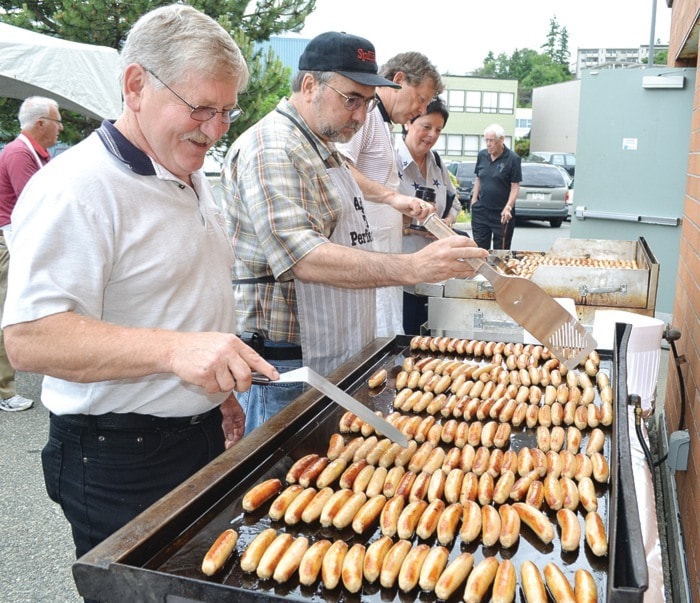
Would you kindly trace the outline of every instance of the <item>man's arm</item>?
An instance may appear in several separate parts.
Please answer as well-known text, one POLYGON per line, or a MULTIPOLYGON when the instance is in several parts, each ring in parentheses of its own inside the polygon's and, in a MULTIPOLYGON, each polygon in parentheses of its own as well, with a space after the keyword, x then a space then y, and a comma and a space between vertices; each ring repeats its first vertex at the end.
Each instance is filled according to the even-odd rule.
POLYGON ((506 222, 510 220, 512 213, 514 207, 516 202, 519 191, 520 186, 519 182, 512 182, 509 195, 507 202, 502 211, 501 218, 501 222, 506 222))
POLYGON ((349 168, 362 192, 365 199, 374 202, 379 202, 388 204, 401 213, 410 217, 424 220, 429 214, 434 212, 434 208, 425 203, 421 206, 421 200, 415 197, 402 194, 387 187, 376 181, 370 179, 348 162, 349 168))
POLYGON ((474 206, 477 203, 479 194, 480 186, 480 181, 479 177, 476 177, 475 180, 471 198, 470 207, 474 206))
POLYGON ((5 344, 11 364, 18 370, 39 373, 70 381, 86 383, 109 380, 138 378, 159 373, 173 373, 186 382, 203 388, 209 393, 224 391, 246 391, 251 385, 251 369, 259 371, 272 379, 276 379, 276 371, 253 350, 232 334, 211 332, 205 333, 186 333, 157 329, 124 327, 84 317, 72 312, 63 312, 32 321, 7 326, 4 330, 5 344))
POLYGON ((459 260, 466 258, 486 258, 487 251, 477 248, 471 238, 456 236, 436 241, 417 252, 412 254, 388 254, 369 252, 331 243, 325 243, 318 246, 297 263, 293 269, 295 277, 302 280, 321 283, 349 289, 389 286, 411 285, 423 282, 438 282, 450 278, 474 276, 474 271, 470 264, 459 260))

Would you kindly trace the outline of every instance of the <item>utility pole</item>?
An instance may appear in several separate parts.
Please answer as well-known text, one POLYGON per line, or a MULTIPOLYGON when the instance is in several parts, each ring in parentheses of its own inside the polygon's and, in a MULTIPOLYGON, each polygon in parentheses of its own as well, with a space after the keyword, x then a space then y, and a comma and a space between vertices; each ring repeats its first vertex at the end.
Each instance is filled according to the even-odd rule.
POLYGON ((655 29, 655 25, 657 5, 657 0, 652 0, 652 10, 651 21, 650 34, 649 49, 648 64, 650 67, 654 65, 654 47, 655 29))

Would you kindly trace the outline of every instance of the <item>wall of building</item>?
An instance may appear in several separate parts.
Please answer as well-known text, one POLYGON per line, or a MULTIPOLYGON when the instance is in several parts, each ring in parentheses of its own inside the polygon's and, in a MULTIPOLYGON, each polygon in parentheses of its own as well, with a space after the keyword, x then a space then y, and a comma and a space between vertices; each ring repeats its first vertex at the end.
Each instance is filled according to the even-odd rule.
MULTIPOLYGON (((673 319, 674 325, 681 330, 682 336, 676 345, 688 362, 683 366, 687 406, 685 410, 685 422, 690 438, 690 451, 687 471, 676 471, 675 476, 682 525, 684 530, 690 589, 694 600, 700 601, 700 87, 700 78, 696 78, 693 113, 691 125, 686 191, 675 295, 673 319)), ((673 6, 669 55, 669 64, 675 66, 697 65, 698 45, 697 38, 691 34, 697 30, 700 0, 674 0, 673 6)), ((681 414, 681 398, 680 385, 674 367, 670 366, 665 402, 667 428, 670 434, 678 428, 681 414)))
POLYGON ((530 151, 558 151, 575 153, 577 144, 578 132, 580 88, 580 80, 573 80, 567 82, 534 88, 532 103, 532 128, 530 138, 530 151))

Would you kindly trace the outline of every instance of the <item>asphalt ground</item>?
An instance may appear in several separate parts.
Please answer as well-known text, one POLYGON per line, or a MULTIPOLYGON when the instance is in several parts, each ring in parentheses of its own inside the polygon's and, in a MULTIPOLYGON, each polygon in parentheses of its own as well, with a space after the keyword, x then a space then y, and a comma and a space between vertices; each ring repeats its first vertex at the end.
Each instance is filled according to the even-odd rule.
POLYGON ((2 477, 1 499, 0 542, 0 597, 5 603, 70 603, 81 601, 72 578, 71 566, 76 557, 69 526, 60 508, 49 499, 45 489, 41 465, 41 451, 48 438, 48 412, 40 402, 41 376, 19 372, 16 377, 18 393, 35 400, 32 409, 19 412, 0 412, 0 470, 2 477))

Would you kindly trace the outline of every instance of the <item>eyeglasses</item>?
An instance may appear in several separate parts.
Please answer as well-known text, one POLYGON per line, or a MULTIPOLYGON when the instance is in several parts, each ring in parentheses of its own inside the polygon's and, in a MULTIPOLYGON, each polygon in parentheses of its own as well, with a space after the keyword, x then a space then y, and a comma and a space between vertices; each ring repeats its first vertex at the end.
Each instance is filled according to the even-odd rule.
POLYGON ((244 112, 238 105, 232 109, 217 110, 213 107, 201 106, 194 106, 183 98, 164 82, 151 70, 146 68, 145 70, 157 80, 174 95, 191 109, 190 118, 199 122, 205 122, 211 120, 217 113, 221 113, 221 121, 225 124, 230 124, 238 120, 244 112))
POLYGON ((364 104, 366 112, 371 112, 376 106, 378 101, 376 97, 365 97, 357 95, 355 96, 349 96, 326 83, 324 85, 337 93, 344 98, 344 105, 345 109, 351 112, 357 110, 364 104))
POLYGON ((57 119, 45 116, 44 117, 40 117, 40 119, 43 119, 55 122, 62 125, 62 123, 63 123, 61 119, 57 119))

